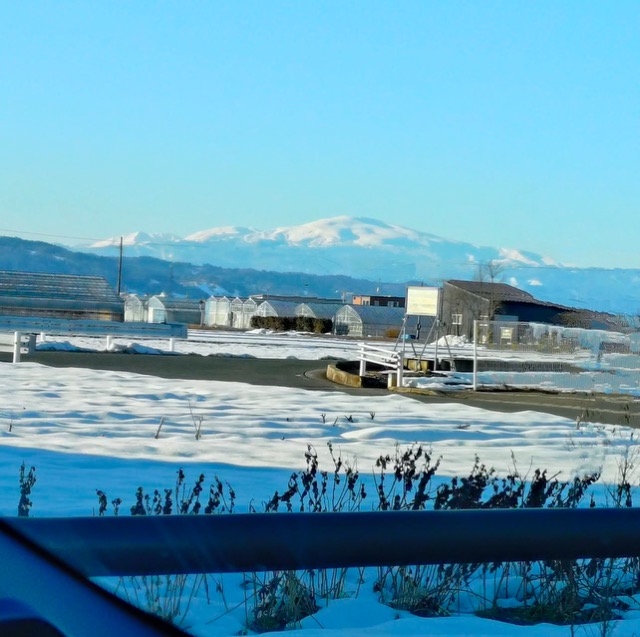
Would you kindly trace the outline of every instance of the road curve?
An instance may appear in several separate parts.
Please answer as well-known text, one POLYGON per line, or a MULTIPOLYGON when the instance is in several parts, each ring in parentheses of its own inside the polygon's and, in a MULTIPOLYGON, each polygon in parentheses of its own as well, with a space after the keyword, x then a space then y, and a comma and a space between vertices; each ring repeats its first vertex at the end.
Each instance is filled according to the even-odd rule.
MULTIPOLYGON (((23 360, 55 367, 71 367, 123 371, 167 378, 239 382, 267 386, 281 386, 310 390, 339 391, 355 395, 383 395, 389 392, 385 389, 354 389, 335 384, 326 379, 325 371, 328 364, 336 362, 331 360, 263 359, 189 355, 153 355, 109 353, 63 352, 50 351, 25 356, 23 360)), ((445 395, 429 395, 414 393, 403 394, 410 398, 427 403, 458 403, 500 412, 538 411, 569 418, 578 422, 594 422, 640 428, 640 401, 628 396, 573 394, 558 394, 529 391, 474 392, 457 390, 445 395)), ((11 354, 0 353, 0 362, 11 362, 11 354)))

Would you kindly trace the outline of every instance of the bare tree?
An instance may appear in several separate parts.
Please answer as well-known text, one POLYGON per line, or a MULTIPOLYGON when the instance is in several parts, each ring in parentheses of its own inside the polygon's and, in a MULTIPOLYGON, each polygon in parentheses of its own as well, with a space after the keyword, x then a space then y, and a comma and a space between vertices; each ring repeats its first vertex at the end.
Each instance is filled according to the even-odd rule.
POLYGON ((476 281, 489 284, 486 287, 483 295, 488 302, 481 315, 474 318, 483 319, 494 320, 495 314, 499 311, 501 303, 498 297, 497 291, 493 284, 504 282, 505 266, 503 262, 495 260, 492 260, 478 264, 476 272, 476 281))
POLYGON ((504 281, 505 266, 503 262, 496 260, 490 260, 490 261, 478 263, 476 269, 475 280, 479 282, 495 283, 504 281))

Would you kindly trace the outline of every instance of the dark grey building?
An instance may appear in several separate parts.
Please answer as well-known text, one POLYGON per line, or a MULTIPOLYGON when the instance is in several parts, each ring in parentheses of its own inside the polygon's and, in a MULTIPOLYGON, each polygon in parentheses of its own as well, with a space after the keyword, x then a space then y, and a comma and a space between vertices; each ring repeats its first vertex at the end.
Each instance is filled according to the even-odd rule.
POLYGON ((474 320, 497 320, 544 323, 560 325, 565 325, 567 313, 579 313, 583 311, 560 305, 538 300, 529 293, 504 283, 498 283, 456 280, 447 280, 443 285, 440 315, 440 321, 449 334, 472 337, 474 320))

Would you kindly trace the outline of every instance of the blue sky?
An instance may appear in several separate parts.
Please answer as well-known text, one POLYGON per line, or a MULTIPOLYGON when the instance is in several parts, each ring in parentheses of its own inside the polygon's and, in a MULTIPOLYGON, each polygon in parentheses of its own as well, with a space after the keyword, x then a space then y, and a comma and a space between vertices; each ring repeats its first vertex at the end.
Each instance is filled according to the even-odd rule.
POLYGON ((640 267, 638 236, 640 209, 640 5, 636 2, 541 1, 297 2, 138 2, 4 2, 0 4, 0 227, 5 235, 28 231, 67 237, 101 238, 140 230, 184 235, 214 226, 238 225, 262 228, 298 224, 336 215, 373 217, 453 239, 530 250, 585 266, 640 267))

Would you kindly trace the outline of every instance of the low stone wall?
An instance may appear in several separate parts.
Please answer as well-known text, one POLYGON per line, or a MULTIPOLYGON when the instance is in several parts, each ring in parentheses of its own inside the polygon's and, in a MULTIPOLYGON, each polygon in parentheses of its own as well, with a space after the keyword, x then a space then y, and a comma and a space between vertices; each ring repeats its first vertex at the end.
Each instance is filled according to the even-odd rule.
POLYGON ((367 364, 367 375, 363 377, 359 376, 359 361, 345 361, 328 365, 326 374, 327 378, 333 382, 350 387, 359 388, 387 388, 387 377, 375 372, 385 371, 385 368, 371 363, 367 364))
POLYGON ((351 387, 362 388, 362 378, 356 374, 353 374, 349 372, 338 369, 336 365, 331 364, 327 366, 327 379, 335 383, 351 387))

